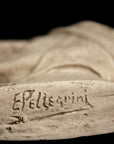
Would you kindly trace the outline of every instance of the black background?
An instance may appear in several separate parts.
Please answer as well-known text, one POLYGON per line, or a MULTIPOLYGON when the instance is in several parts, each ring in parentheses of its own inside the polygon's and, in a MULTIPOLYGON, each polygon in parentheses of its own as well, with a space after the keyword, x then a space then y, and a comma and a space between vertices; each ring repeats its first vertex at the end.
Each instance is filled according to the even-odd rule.
POLYGON ((87 1, 74 1, 76 2, 68 1, 70 2, 64 1, 57 1, 59 2, 53 1, 55 2, 44 1, 42 0, 42 2, 38 1, 35 3, 36 2, 27 1, 26 3, 22 2, 16 2, 11 4, 10 2, 3 2, 6 4, 2 5, 0 2, 0 39, 28 39, 34 36, 46 34, 49 30, 55 27, 70 25, 79 21, 86 20, 92 20, 98 22, 114 27, 114 15, 113 8, 111 8, 111 3, 105 3, 105 1, 101 2, 103 3, 92 1, 87 3, 87 1))
MULTIPOLYGON (((4 2, 3 6, 1 3, 0 8, 0 39, 29 39, 34 36, 43 35, 50 31, 50 29, 61 26, 66 26, 77 22, 83 20, 91 20, 105 24, 109 26, 114 27, 114 17, 113 8, 111 8, 111 3, 109 6, 109 2, 96 3, 93 1, 87 3, 87 1, 80 1, 70 2, 72 1, 68 2, 61 3, 61 1, 57 2, 54 1, 49 3, 49 1, 42 1, 42 3, 38 1, 37 2, 37 3, 33 2, 33 3, 26 1, 26 3, 17 1, 13 3, 4 2)), ((63 143, 88 144, 92 144, 93 142, 98 143, 106 142, 107 143, 113 143, 112 138, 113 140, 114 134, 114 133, 109 133, 111 134, 106 134, 94 136, 84 137, 65 140, 49 141, 41 141, 19 142, 21 141, 15 142, 11 142, 14 143, 20 144, 26 143, 30 143, 31 144, 36 143, 40 144, 57 143, 63 143)), ((4 141, 0 141, 0 143, 11 143, 4 141)))

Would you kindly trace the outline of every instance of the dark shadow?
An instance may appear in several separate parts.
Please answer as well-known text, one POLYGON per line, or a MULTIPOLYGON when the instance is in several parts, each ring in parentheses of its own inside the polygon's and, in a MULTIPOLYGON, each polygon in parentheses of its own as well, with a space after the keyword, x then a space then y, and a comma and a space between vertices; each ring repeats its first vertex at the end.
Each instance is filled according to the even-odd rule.
POLYGON ((93 136, 82 137, 70 139, 60 140, 45 140, 35 141, 37 140, 33 141, 0 141, 0 144, 10 144, 8 143, 16 144, 14 143, 19 144, 37 144, 35 143, 40 144, 54 144, 56 143, 61 144, 65 143, 66 144, 66 143, 71 144, 90 144, 97 143, 95 144, 106 142, 104 143, 110 144, 114 142, 112 141, 114 137, 114 133, 109 133, 111 134, 105 134, 93 136))

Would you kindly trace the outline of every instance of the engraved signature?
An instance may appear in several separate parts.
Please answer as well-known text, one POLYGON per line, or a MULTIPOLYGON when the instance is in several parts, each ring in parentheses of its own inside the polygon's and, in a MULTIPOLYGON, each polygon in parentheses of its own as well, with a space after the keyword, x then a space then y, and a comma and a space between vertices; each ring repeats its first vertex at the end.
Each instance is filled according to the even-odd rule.
POLYGON ((80 103, 88 105, 91 107, 93 106, 89 103, 87 96, 87 91, 85 88, 84 95, 76 95, 72 92, 70 96, 64 95, 66 96, 62 96, 58 95, 56 97, 50 96, 49 97, 47 93, 38 92, 34 94, 35 90, 29 90, 15 94, 14 98, 13 107, 12 105, 13 110, 22 110, 22 111, 24 110, 27 105, 29 109, 41 109, 39 108, 43 107, 45 111, 46 110, 50 109, 50 108, 58 105, 61 108, 65 108, 63 107, 67 105, 65 104, 71 104, 76 106, 77 105, 80 103), (28 104, 28 105, 25 104, 29 103, 28 104))
MULTIPOLYGON (((32 120, 34 116, 32 114, 33 114, 32 111, 34 111, 36 115, 37 110, 38 112, 39 110, 38 115, 38 119, 40 119, 47 118, 52 116, 59 115, 67 113, 69 113, 77 111, 87 110, 93 107, 88 100, 88 95, 86 87, 81 94, 70 91, 72 92, 69 94, 63 95, 57 94, 53 95, 49 95, 51 94, 47 92, 43 92, 36 90, 28 90, 21 92, 15 94, 14 96, 13 105, 12 107, 13 111, 18 112, 30 111, 29 116, 32 115, 30 119, 32 120), (47 111, 49 112, 46 112, 47 111)), ((10 116, 15 118, 15 120, 9 124, 13 124, 24 123, 24 118, 20 116, 19 117, 18 114, 14 116, 10 116)))

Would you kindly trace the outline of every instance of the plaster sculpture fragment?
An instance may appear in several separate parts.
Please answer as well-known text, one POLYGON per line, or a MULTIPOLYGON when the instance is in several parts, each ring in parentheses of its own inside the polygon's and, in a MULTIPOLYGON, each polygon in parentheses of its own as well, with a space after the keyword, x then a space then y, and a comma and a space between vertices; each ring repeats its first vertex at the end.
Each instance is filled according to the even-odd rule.
POLYGON ((30 140, 53 139, 63 139, 70 138, 114 132, 114 40, 114 30, 107 26, 89 21, 85 21, 69 26, 55 29, 45 36, 41 36, 28 40, 22 41, 16 40, 18 41, 0 41, 0 140, 30 140))

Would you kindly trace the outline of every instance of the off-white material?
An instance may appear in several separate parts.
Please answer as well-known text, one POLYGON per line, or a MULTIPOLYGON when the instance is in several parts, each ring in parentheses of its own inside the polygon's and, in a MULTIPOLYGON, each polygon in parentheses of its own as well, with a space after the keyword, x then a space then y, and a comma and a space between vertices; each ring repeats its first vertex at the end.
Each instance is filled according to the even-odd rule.
POLYGON ((93 22, 82 22, 69 26, 55 29, 46 36, 37 37, 30 40, 22 41, 0 41, 0 140, 30 140, 53 139, 63 139, 70 138, 114 132, 114 30, 104 25, 93 22))

